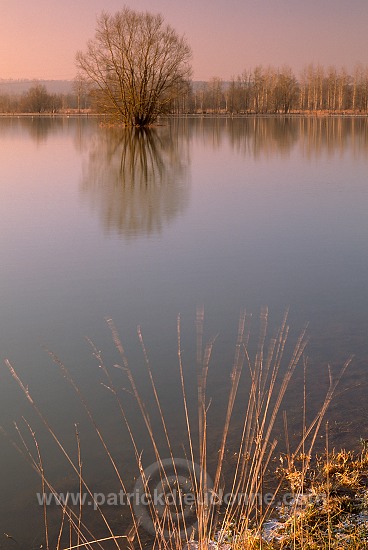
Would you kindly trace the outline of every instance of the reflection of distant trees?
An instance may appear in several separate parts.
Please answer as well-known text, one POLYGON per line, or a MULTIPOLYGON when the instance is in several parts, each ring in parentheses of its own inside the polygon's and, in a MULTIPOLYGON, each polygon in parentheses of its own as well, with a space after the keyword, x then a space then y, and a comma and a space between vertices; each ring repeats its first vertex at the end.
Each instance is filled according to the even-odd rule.
POLYGON ((328 118, 315 117, 311 118, 302 118, 299 120, 300 132, 300 146, 305 156, 312 157, 317 156, 322 153, 332 156, 350 150, 356 155, 362 154, 366 155, 368 150, 368 119, 359 117, 355 118, 333 117, 328 118))
POLYGON ((368 119, 361 117, 318 117, 251 116, 229 118, 203 117, 195 119, 191 128, 191 136, 202 141, 205 146, 217 149, 227 143, 241 154, 258 159, 273 155, 288 155, 293 148, 300 147, 304 155, 311 156, 318 156, 324 154, 332 155, 348 147, 353 149, 354 154, 367 154, 368 148, 368 119))
MULTIPOLYGON (((96 188, 97 180, 106 184, 108 177, 104 170, 120 181, 120 192, 116 187, 114 201, 128 183, 146 179, 154 189, 158 181, 174 181, 177 173, 177 181, 184 181, 187 173, 189 150, 189 142, 200 140, 206 148, 218 149, 226 144, 239 153, 257 159, 262 159, 270 155, 288 155, 293 148, 299 148, 302 154, 309 157, 317 157, 323 154, 331 156, 350 147, 355 155, 368 154, 368 119, 364 117, 277 116, 201 117, 171 119, 166 126, 153 129, 147 134, 111 128, 96 128, 98 122, 94 118, 26 116, 14 117, 0 117, 0 138, 9 135, 22 138, 27 132, 36 143, 43 143, 51 136, 57 134, 66 136, 66 130, 72 134, 77 151, 83 152, 89 149, 89 165, 85 170, 84 188, 96 188)), ((186 193, 179 185, 184 200, 186 193)), ((94 195, 101 191, 94 190, 94 195)))
POLYGON ((33 116, 0 117, 0 136, 3 135, 10 134, 14 136, 24 136, 25 131, 31 136, 32 140, 38 143, 45 142, 50 135, 57 133, 61 133, 64 129, 66 119, 61 118, 45 117, 37 115, 33 116))
POLYGON ((10 135, 15 138, 24 139, 25 134, 29 134, 33 141, 38 144, 45 143, 49 137, 57 135, 63 136, 63 139, 68 139, 68 132, 72 136, 75 146, 78 151, 83 151, 90 142, 96 130, 96 126, 98 122, 96 118, 64 116, 63 117, 57 116, 29 115, 23 116, 8 116, 0 117, 0 137, 10 135))
POLYGON ((293 120, 284 117, 280 118, 276 117, 268 119, 254 117, 246 120, 243 126, 240 119, 234 120, 234 124, 229 129, 229 136, 232 147, 240 152, 245 153, 255 158, 273 155, 276 153, 282 155, 288 155, 297 142, 299 136, 298 125, 293 123, 293 120))
POLYGON ((63 130, 63 121, 56 119, 54 120, 50 118, 35 116, 37 117, 26 118, 22 119, 23 126, 25 126, 30 134, 33 140, 39 143, 46 141, 50 133, 54 134, 63 130))
POLYGON ((173 219, 188 203, 188 142, 182 129, 169 125, 152 129, 102 128, 94 135, 95 139, 91 142, 88 159, 82 178, 82 190, 92 203, 94 209, 100 212, 105 228, 109 231, 116 231, 127 236, 156 233, 160 231, 163 225, 173 219))

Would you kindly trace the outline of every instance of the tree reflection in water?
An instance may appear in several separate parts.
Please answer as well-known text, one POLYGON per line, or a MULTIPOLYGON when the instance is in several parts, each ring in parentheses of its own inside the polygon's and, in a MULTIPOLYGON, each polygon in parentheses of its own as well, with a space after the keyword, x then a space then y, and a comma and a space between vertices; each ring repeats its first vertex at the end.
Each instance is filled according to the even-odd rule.
POLYGON ((105 230, 129 237, 159 233, 165 224, 174 219, 188 205, 189 193, 189 156, 188 139, 184 129, 170 126, 165 126, 152 129, 122 128, 102 128, 95 134, 95 140, 91 143, 87 163, 84 167, 82 181, 82 190, 92 204, 92 208, 100 213, 105 230))

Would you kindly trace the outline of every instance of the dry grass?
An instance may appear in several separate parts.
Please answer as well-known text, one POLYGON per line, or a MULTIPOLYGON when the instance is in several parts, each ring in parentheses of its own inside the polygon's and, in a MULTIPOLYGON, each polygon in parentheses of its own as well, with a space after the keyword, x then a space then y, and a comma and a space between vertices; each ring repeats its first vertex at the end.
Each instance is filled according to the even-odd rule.
POLYGON ((283 521, 277 525, 275 533, 279 539, 279 543, 274 547, 279 548, 314 549, 320 548, 343 549, 366 549, 368 545, 368 455, 366 447, 363 443, 361 453, 343 450, 338 451, 334 449, 329 452, 328 447, 323 455, 317 455, 307 471, 307 475, 302 475, 303 469, 303 458, 294 461, 291 467, 281 468, 282 477, 288 482, 291 489, 295 491, 294 479, 299 479, 294 499, 289 506, 285 506, 280 509, 280 515, 283 521))
MULTIPOLYGON (((207 394, 207 384, 214 339, 204 344, 204 309, 197 309, 197 425, 193 425, 193 413, 190 409, 182 347, 180 317, 177 324, 178 352, 178 366, 186 431, 186 441, 180 463, 174 454, 172 442, 140 327, 138 333, 154 402, 166 443, 158 445, 155 428, 140 394, 117 330, 111 319, 107 320, 115 346, 120 355, 122 364, 106 367, 102 354, 91 341, 93 352, 105 378, 104 385, 113 396, 123 424, 126 428, 132 445, 142 490, 150 496, 141 516, 133 506, 129 505, 130 525, 123 533, 112 526, 103 509, 95 500, 93 489, 83 473, 79 433, 76 428, 77 456, 71 457, 10 362, 6 361, 7 367, 46 429, 71 467, 78 480, 80 493, 87 492, 108 532, 105 537, 94 537, 91 526, 85 523, 85 512, 82 505, 74 507, 66 502, 61 508, 59 533, 56 544, 50 544, 48 507, 44 505, 45 549, 78 548, 142 548, 147 545, 158 550, 175 550, 184 547, 203 549, 230 546, 235 549, 276 548, 321 548, 325 546, 312 546, 309 525, 327 525, 327 547, 336 548, 332 544, 333 527, 338 516, 336 508, 344 503, 342 496, 332 507, 335 483, 350 484, 352 489, 360 483, 360 471, 353 455, 326 454, 328 461, 311 470, 311 459, 314 445, 328 407, 350 360, 345 363, 335 379, 330 372, 330 386, 318 413, 308 426, 304 412, 303 436, 292 452, 286 435, 287 452, 279 469, 280 478, 267 498, 265 488, 278 443, 273 434, 285 393, 295 369, 302 363, 307 342, 306 331, 302 331, 293 348, 286 353, 289 330, 286 313, 276 335, 268 337, 268 309, 261 310, 259 335, 255 353, 250 357, 250 318, 245 313, 240 316, 233 365, 231 371, 228 397, 216 460, 211 456, 212 434, 208 432, 211 398, 207 394), (325 472, 325 476, 319 483, 315 477, 313 486, 315 491, 328 491, 327 517, 320 507, 316 519, 316 507, 305 506, 301 512, 296 503, 284 510, 283 539, 267 542, 264 537, 264 527, 270 517, 274 515, 275 500, 285 480, 289 483, 295 502, 304 494, 312 471, 325 472), (142 453, 124 407, 124 402, 114 380, 117 369, 121 373, 128 390, 137 403, 156 462, 153 473, 143 464, 142 453), (191 507, 176 498, 167 503, 176 491, 183 492, 185 482, 194 496, 191 507), (166 504, 160 507, 154 501, 153 489, 158 486, 164 491, 166 504), (229 472, 226 456, 230 438, 234 459, 229 472), (239 397, 242 420, 237 413, 235 434, 233 428, 235 403, 239 397), (228 502, 222 502, 220 496, 231 493, 232 499, 228 502), (243 379, 248 386, 245 398, 242 387, 243 379), (354 468, 349 470, 346 465, 354 463, 354 468)), ((131 480, 124 479, 118 463, 110 449, 82 392, 58 357, 49 352, 51 358, 60 368, 80 400, 113 469, 120 488, 126 493, 131 480)), ((46 478, 41 452, 31 426, 27 425, 35 448, 31 448, 22 431, 17 428, 20 441, 19 449, 28 459, 41 478, 43 492, 58 493, 46 478)), ((359 458, 366 467, 367 452, 359 458)), ((287 435, 287 419, 285 415, 284 420, 287 435)), ((304 411, 306 406, 304 389, 304 411)))

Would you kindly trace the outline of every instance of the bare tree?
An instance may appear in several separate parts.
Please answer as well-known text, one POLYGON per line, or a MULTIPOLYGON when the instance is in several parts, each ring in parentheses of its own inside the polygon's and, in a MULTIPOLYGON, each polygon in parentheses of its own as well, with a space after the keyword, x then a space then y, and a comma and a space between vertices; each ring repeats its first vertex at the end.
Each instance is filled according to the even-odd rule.
POLYGON ((262 66, 256 66, 253 71, 252 80, 253 104, 253 109, 256 114, 267 112, 267 107, 266 109, 267 101, 267 93, 266 76, 266 72, 262 66))
POLYGON ((333 65, 328 68, 326 79, 326 87, 325 85, 327 95, 326 100, 326 106, 329 111, 333 111, 337 109, 337 92, 338 74, 336 69, 333 65))
POLYGON ((281 110, 285 115, 292 109, 296 99, 298 90, 298 85, 295 77, 290 67, 284 66, 281 70, 277 72, 276 77, 276 82, 274 90, 275 112, 279 111, 281 110))
POLYGON ((207 107, 208 107, 207 103, 208 95, 208 89, 209 87, 207 82, 202 82, 198 88, 197 88, 195 96, 195 106, 196 112, 204 113, 207 107))
POLYGON ((222 109, 226 107, 225 102, 224 94, 223 92, 224 84, 222 79, 218 77, 213 77, 209 82, 209 96, 211 107, 214 113, 220 113, 222 109))
POLYGON ((240 95, 239 91, 240 87, 239 84, 239 80, 237 80, 233 77, 230 82, 228 88, 225 93, 226 103, 226 111, 231 113, 231 114, 240 112, 240 95))
POLYGON ((43 85, 37 83, 29 89, 22 97, 22 110, 25 112, 31 112, 38 113, 50 111, 51 107, 52 99, 51 95, 47 91, 46 87, 43 85))
POLYGON ((351 81, 351 77, 348 75, 346 70, 343 67, 340 71, 338 81, 338 109, 341 111, 349 107, 349 94, 351 81))
POLYGON ((368 107, 368 68, 361 65, 358 65, 355 69, 353 77, 352 109, 360 111, 367 111, 368 107))
POLYGON ((89 93, 89 84, 85 78, 83 74, 78 73, 75 77, 73 81, 72 87, 77 99, 77 109, 80 114, 81 109, 85 109, 87 104, 87 100, 89 93))
POLYGON ((191 50, 184 37, 180 37, 172 27, 164 24, 164 19, 160 14, 154 15, 147 12, 137 12, 126 7, 113 15, 103 12, 98 19, 95 37, 87 43, 87 52, 78 52, 76 58, 78 69, 90 81, 95 85, 95 97, 100 108, 125 124, 135 126, 146 126, 153 123, 157 118, 178 95, 187 90, 186 84, 191 74, 190 64, 191 50))

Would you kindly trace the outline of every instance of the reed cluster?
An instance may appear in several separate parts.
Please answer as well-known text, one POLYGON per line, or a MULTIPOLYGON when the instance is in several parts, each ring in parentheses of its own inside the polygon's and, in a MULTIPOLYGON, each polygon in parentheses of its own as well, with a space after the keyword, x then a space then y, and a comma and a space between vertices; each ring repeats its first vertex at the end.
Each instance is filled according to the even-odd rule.
MULTIPOLYGON (((251 331, 251 317, 244 313, 240 316, 223 423, 215 456, 213 452, 213 435, 209 429, 209 417, 211 413, 211 397, 208 390, 208 378, 215 339, 204 341, 204 308, 198 308, 196 319, 196 358, 197 388, 196 411, 191 410, 192 397, 188 395, 188 369, 182 349, 180 316, 177 321, 177 361, 180 384, 181 402, 186 430, 181 457, 177 456, 140 327, 138 337, 143 354, 155 411, 158 415, 164 442, 158 440, 151 416, 141 396, 118 332, 112 320, 106 320, 121 360, 119 365, 107 366, 102 354, 91 340, 93 353, 104 376, 104 386, 113 396, 123 424, 127 431, 135 458, 137 477, 135 489, 139 502, 127 501, 130 523, 124 526, 109 520, 84 473, 79 432, 76 426, 77 456, 70 455, 28 389, 8 359, 6 365, 49 434, 71 467, 79 484, 79 494, 86 493, 105 528, 105 536, 95 536, 82 502, 76 505, 67 501, 60 504, 60 520, 57 536, 50 536, 51 529, 48 505, 43 505, 44 523, 44 545, 45 549, 106 548, 153 548, 159 550, 212 550, 270 548, 337 548, 332 542, 337 532, 337 510, 343 506, 344 497, 335 498, 335 483, 346 474, 353 490, 359 483, 362 491, 363 473, 368 464, 367 448, 360 457, 328 451, 328 437, 326 453, 314 466, 313 458, 316 439, 323 426, 326 412, 351 358, 347 361, 335 377, 330 371, 330 384, 324 400, 312 421, 308 423, 306 412, 306 390, 304 385, 302 435, 297 443, 289 440, 287 414, 282 412, 283 398, 295 369, 300 365, 306 379, 307 361, 304 354, 307 343, 306 328, 302 332, 291 349, 287 344, 289 332, 286 313, 276 334, 268 336, 268 312, 266 308, 261 310, 258 339, 254 346, 251 331), (125 389, 134 397, 146 430, 146 441, 154 456, 154 463, 148 466, 144 462, 145 452, 140 447, 127 413, 116 376, 117 370, 124 379, 125 389), (281 456, 274 430, 281 417, 284 423, 284 452, 281 456), (326 496, 323 508, 309 496, 314 492, 326 496), (280 504, 280 497, 287 490, 291 496, 287 504, 280 504), (324 546, 315 534, 317 525, 320 533, 324 533, 324 546), (227 452, 231 445, 233 459, 229 467, 227 452), (276 473, 275 456, 280 458, 276 473)), ((113 469, 120 490, 127 495, 132 481, 124 478, 122 470, 81 390, 61 360, 54 353, 49 352, 51 358, 60 368, 77 395, 113 469)), ((31 435, 32 449, 23 431, 16 426, 20 441, 17 445, 40 476, 43 493, 49 492, 58 498, 58 492, 47 478, 40 448, 31 425, 25 423, 31 435)))

